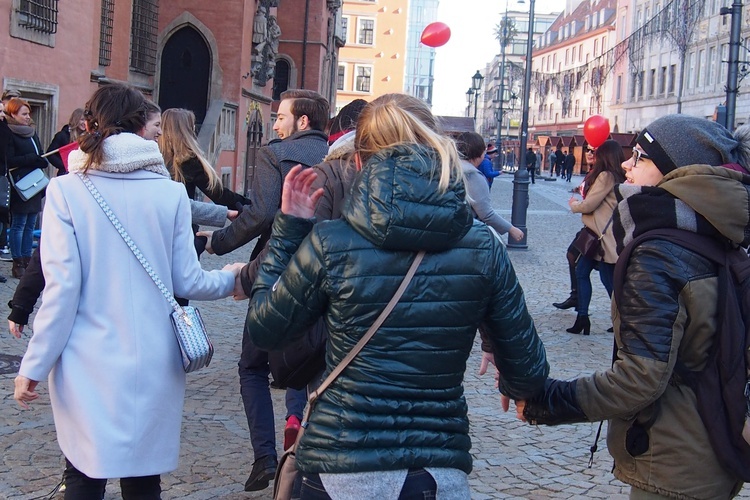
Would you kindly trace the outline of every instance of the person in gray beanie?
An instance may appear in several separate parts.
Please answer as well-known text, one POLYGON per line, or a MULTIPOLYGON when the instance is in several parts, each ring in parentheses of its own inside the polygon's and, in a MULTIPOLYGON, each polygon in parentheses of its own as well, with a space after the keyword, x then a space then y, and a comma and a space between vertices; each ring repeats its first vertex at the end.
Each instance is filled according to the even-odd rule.
POLYGON ((749 173, 750 127, 742 127, 733 134, 714 122, 682 115, 668 115, 649 124, 638 137, 631 158, 622 164, 627 181, 614 187, 618 203, 613 214, 612 229, 619 257, 615 273, 612 312, 616 345, 611 368, 570 381, 547 379, 543 393, 525 402, 517 402, 518 418, 536 424, 552 425, 608 420, 607 444, 614 461, 614 476, 632 486, 630 498, 639 500, 664 498, 725 499, 734 497, 743 485, 740 460, 728 460, 713 449, 708 429, 699 412, 696 394, 685 381, 706 364, 713 347, 718 341, 719 290, 718 265, 687 246, 697 240, 740 254, 750 243, 750 177, 749 173), (668 236, 651 230, 673 230, 668 236))
POLYGON ((701 118, 680 114, 674 114, 659 118, 646 127, 637 137, 636 142, 657 167, 661 173, 665 175, 679 167, 698 164, 715 166, 739 164, 746 172, 750 172, 750 125, 740 127, 733 136, 723 125, 701 118))

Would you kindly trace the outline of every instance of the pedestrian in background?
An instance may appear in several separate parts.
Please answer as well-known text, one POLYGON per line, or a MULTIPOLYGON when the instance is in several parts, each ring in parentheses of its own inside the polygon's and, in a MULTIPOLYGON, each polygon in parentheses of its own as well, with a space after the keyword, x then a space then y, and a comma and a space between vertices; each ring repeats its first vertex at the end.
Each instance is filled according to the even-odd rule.
MULTIPOLYGON (((47 153, 57 150, 62 147, 77 141, 78 137, 85 132, 85 128, 84 109, 78 108, 71 113, 68 123, 61 128, 61 130, 56 133, 47 149, 47 153)), ((55 152, 46 157, 49 162, 57 169, 57 175, 63 175, 68 172, 60 152, 55 152)))
MULTIPOLYGON (((635 246, 625 267, 624 282, 612 309, 616 342, 612 368, 570 381, 548 379, 543 395, 517 405, 518 417, 532 423, 551 425, 608 420, 607 443, 614 462, 614 477, 632 486, 630 498, 638 500, 664 498, 723 499, 735 497, 744 483, 720 465, 697 407, 696 395, 675 368, 679 363, 694 374, 707 364, 717 338, 719 284, 717 264, 671 240, 662 238, 646 240, 635 246)), ((747 207, 750 203, 750 186, 747 175, 750 164, 750 126, 739 127, 734 135, 716 122, 685 115, 667 115, 649 124, 637 138, 632 157, 624 163, 626 183, 615 187, 618 202, 613 224, 618 252, 640 235, 653 229, 670 228, 713 238, 730 249, 750 245, 747 207)))
POLYGON ((573 171, 575 164, 575 157, 571 148, 565 156, 564 163, 564 174, 566 182, 571 182, 573 171))
MULTIPOLYGON (((41 156, 43 150, 35 128, 32 123, 30 103, 17 98, 11 98, 5 106, 6 121, 11 132, 10 141, 6 144, 5 156, 9 175, 16 182, 37 169, 44 171, 48 164, 47 160, 41 156)), ((44 189, 25 201, 15 189, 11 189, 10 194, 11 225, 10 232, 10 248, 13 261, 12 274, 13 278, 21 278, 30 259, 33 249, 33 232, 36 227, 37 217, 42 207, 41 201, 44 194, 44 189)))
POLYGON ((479 170, 484 176, 488 184, 489 189, 491 189, 493 182, 494 178, 500 175, 502 173, 500 171, 496 171, 493 166, 493 159, 498 153, 497 149, 493 146, 487 149, 478 168, 479 170))
POLYGON ((566 154, 562 151, 561 146, 558 145, 555 154, 555 172, 557 177, 561 177, 564 173, 564 169, 566 154))
POLYGON ((531 180, 531 183, 534 184, 535 182, 535 176, 537 157, 532 148, 528 148, 526 155, 526 168, 531 180))
POLYGON ((622 167, 624 157, 621 146, 615 140, 607 140, 597 150, 593 169, 585 176, 580 201, 573 195, 568 201, 571 212, 582 214, 583 225, 602 237, 600 241, 604 253, 598 258, 591 258, 579 253, 575 270, 577 285, 577 317, 574 325, 566 330, 569 333, 589 335, 590 331, 589 309, 592 293, 590 274, 595 268, 599 270, 600 278, 610 298, 612 294, 614 269, 617 258, 615 243, 611 222, 616 204, 615 194, 613 188, 626 180, 622 167))
POLYGON ((400 94, 388 94, 372 101, 361 113, 356 134, 357 163, 362 166, 343 211, 343 219, 315 225, 311 219, 320 190, 310 194, 308 176, 315 173, 296 166, 286 178, 280 214, 276 216, 268 256, 254 285, 247 324, 253 343, 264 349, 280 349, 322 316, 330 327, 326 374, 338 365, 381 312, 385 298, 393 295, 418 251, 428 250, 413 279, 386 321, 343 372, 317 400, 297 449, 296 463, 303 476, 301 498, 434 498, 438 489, 460 499, 471 496, 467 476, 472 466, 467 411, 461 382, 479 323, 487 325, 500 374, 499 385, 504 394, 536 394, 548 371, 544 350, 524 303, 523 294, 503 245, 487 226, 473 222, 465 197, 457 152, 452 141, 443 135, 428 107, 420 99, 400 94))
POLYGON ((462 132, 456 139, 456 144, 461 160, 461 164, 466 191, 466 198, 470 205, 474 216, 478 219, 491 227, 500 234, 508 233, 515 241, 522 241, 524 233, 498 214, 493 208, 490 198, 490 193, 484 178, 477 168, 483 159, 485 150, 483 140, 479 134, 472 132, 462 132))
MULTIPOLYGON (((66 458, 65 499, 100 499, 104 494, 107 478, 121 478, 122 498, 145 500, 160 499, 160 475, 177 468, 185 379, 181 356, 169 318, 171 308, 77 174, 53 179, 48 189, 41 246, 42 265, 47 283, 32 337, 15 381, 15 398, 23 409, 40 396, 34 390, 49 375, 50 395, 58 441, 66 458)), ((228 265, 221 271, 203 272, 193 250, 189 203, 183 188, 171 181, 157 145, 134 134, 145 124, 145 97, 127 85, 111 84, 99 88, 86 105, 86 122, 89 133, 79 139, 80 149, 70 153, 69 170, 88 175, 115 214, 127 224, 125 228, 170 292, 194 299, 211 300, 232 294, 241 264, 228 265)))

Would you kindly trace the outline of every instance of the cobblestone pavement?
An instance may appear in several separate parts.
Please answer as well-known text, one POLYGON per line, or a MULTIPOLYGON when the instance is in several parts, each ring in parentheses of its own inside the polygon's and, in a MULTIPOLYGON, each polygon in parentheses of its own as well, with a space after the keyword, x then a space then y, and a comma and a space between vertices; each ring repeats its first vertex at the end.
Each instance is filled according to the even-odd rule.
MULTIPOLYGON (((587 468, 588 454, 599 424, 579 424, 549 428, 528 426, 517 421, 512 411, 504 415, 491 376, 477 377, 480 355, 477 344, 468 364, 465 385, 472 428, 474 469, 470 477, 473 499, 538 498, 626 498, 629 488, 613 477, 604 437, 600 439, 593 467, 587 468)), ((163 499, 232 499, 271 498, 271 488, 257 493, 242 492, 253 458, 238 388, 237 365, 246 304, 227 300, 198 304, 217 351, 209 368, 189 375, 184 412, 180 468, 162 477, 163 499)), ((592 334, 588 337, 567 334, 564 329, 572 325, 576 313, 554 309, 550 303, 566 298, 570 290, 565 249, 581 225, 580 217, 568 211, 569 190, 581 180, 575 177, 573 183, 537 181, 531 188, 528 215, 528 250, 512 250, 511 257, 539 333, 545 343, 553 377, 570 378, 609 366, 613 334, 605 333, 609 325, 609 301, 594 272, 594 295, 591 307, 592 334)), ((2 403, 0 407, 0 499, 46 498, 60 480, 63 460, 56 442, 46 383, 40 384, 41 399, 28 411, 21 411, 12 398, 14 370, 0 376, 2 403)), ((496 179, 491 193, 499 212, 509 220, 512 195, 512 174, 505 174, 496 179)), ((19 341, 6 333, 0 334, 0 355, 22 356, 29 334, 19 341)), ((203 256, 204 269, 218 268, 228 262, 247 260, 251 248, 245 248, 224 257, 203 256)), ((0 286, 0 303, 3 311, 18 281, 10 278, 0 286)), ((283 425, 283 391, 273 391, 279 432, 283 425)), ((105 499, 120 498, 117 481, 110 481, 105 499)), ((0 263, 0 274, 10 275, 10 263, 0 263)))

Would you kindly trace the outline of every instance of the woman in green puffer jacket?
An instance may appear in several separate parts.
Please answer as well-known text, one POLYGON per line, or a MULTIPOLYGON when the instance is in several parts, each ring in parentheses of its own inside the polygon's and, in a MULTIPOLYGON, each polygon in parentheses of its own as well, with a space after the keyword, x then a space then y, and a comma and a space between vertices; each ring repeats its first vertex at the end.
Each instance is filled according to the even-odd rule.
POLYGON ((309 172, 297 167, 286 177, 281 212, 275 218, 269 251, 253 288, 247 324, 252 339, 261 349, 279 349, 298 338, 322 315, 329 330, 326 376, 340 362, 364 334, 392 296, 419 250, 428 252, 399 303, 367 345, 317 401, 297 451, 297 464, 304 477, 301 499, 324 492, 336 498, 413 498, 409 492, 441 491, 438 498, 469 498, 468 475, 471 471, 469 424, 462 380, 478 326, 483 324, 493 345, 501 393, 516 399, 531 396, 541 389, 548 372, 544 348, 525 305, 523 293, 503 245, 483 223, 474 221, 466 200, 459 159, 453 142, 439 133, 436 121, 423 101, 402 94, 389 94, 372 101, 361 113, 355 138, 356 162, 361 168, 339 220, 314 224, 311 218, 320 190, 309 196, 309 172))

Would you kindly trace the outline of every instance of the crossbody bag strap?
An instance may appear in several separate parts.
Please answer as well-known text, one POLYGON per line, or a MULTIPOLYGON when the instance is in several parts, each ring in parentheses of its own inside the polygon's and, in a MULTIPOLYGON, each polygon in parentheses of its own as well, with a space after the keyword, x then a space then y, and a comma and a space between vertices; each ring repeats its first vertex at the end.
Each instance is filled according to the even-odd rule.
POLYGON ((154 283, 159 289, 174 311, 188 319, 188 317, 150 265, 145 258, 137 246, 103 198, 101 194, 86 174, 77 171, 77 174, 98 204, 142 266, 154 283))
POLYGON ((415 258, 397 290, 389 302, 373 324, 347 355, 332 371, 325 380, 321 383, 317 389, 310 394, 308 402, 311 405, 343 371, 359 353, 373 336, 390 314, 400 299, 413 277, 426 252, 420 251, 415 258))

